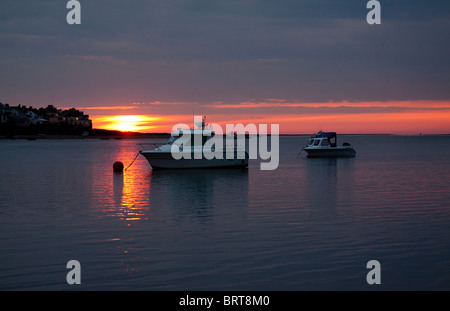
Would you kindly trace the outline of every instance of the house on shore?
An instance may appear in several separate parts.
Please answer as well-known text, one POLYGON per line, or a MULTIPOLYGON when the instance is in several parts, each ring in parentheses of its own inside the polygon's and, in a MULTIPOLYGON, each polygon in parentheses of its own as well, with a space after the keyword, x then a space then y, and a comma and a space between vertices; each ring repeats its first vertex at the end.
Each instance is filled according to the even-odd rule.
POLYGON ((83 112, 73 108, 66 110, 62 110, 50 105, 44 108, 37 108, 22 106, 11 106, 7 104, 0 103, 0 131, 7 133, 29 133, 39 131, 45 133, 59 133, 72 134, 89 132, 92 128, 92 122, 89 118, 89 115, 85 115, 83 112))
POLYGON ((71 125, 87 127, 88 128, 92 128, 92 122, 89 118, 89 115, 85 115, 83 112, 73 108, 70 109, 62 112, 63 120, 63 121, 67 122, 67 124, 71 125))

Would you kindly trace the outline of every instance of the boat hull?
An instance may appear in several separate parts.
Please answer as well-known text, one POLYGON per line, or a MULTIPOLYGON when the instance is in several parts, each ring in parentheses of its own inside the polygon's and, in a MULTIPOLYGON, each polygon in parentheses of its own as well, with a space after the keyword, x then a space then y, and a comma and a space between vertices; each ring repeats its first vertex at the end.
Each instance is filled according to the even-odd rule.
POLYGON ((310 158, 325 158, 350 157, 354 157, 356 156, 356 152, 353 148, 349 147, 336 147, 334 148, 303 148, 303 150, 307 153, 307 157, 310 158))
POLYGON ((224 156, 224 159, 207 159, 203 157, 200 159, 195 159, 192 155, 192 159, 185 159, 183 158, 178 160, 173 158, 172 154, 169 152, 149 152, 141 151, 140 153, 146 158, 153 170, 154 169, 182 169, 205 168, 215 168, 238 167, 248 167, 248 156, 244 159, 239 159, 236 157, 233 159, 226 159, 224 156))

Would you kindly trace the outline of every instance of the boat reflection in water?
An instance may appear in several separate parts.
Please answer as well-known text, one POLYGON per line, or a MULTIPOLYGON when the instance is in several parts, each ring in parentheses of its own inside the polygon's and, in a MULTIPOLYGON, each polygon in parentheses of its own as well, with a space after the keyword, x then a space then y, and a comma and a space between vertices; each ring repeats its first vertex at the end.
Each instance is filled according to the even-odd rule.
POLYGON ((154 209, 165 211, 172 211, 176 218, 192 217, 202 221, 210 220, 215 215, 226 213, 239 213, 245 211, 248 206, 248 170, 242 168, 222 169, 195 169, 173 170, 153 170, 151 174, 150 189, 150 206, 154 209))
POLYGON ((354 196, 355 170, 355 163, 354 158, 339 158, 328 157, 324 158, 314 158, 309 161, 305 167, 305 189, 308 195, 304 197, 304 201, 313 213, 317 213, 321 215, 334 216, 338 213, 340 208, 349 205, 354 196))

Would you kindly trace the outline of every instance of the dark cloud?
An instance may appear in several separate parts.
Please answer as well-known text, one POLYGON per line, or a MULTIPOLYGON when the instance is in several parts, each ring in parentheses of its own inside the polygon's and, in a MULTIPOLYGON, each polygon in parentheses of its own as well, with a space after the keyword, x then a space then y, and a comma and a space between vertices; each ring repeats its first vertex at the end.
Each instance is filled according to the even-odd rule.
POLYGON ((157 100, 198 102, 227 101, 245 101, 250 99, 281 98, 310 101, 439 99, 449 99, 449 83, 450 25, 448 1, 382 1, 382 25, 370 25, 366 23, 366 1, 296 0, 245 0, 241 1, 209 0, 180 0, 136 1, 114 0, 80 1, 82 8, 82 25, 70 25, 66 23, 66 1, 15 1, 3 0, 0 5, 0 100, 21 104, 46 104, 50 101, 71 105, 126 103, 157 100))

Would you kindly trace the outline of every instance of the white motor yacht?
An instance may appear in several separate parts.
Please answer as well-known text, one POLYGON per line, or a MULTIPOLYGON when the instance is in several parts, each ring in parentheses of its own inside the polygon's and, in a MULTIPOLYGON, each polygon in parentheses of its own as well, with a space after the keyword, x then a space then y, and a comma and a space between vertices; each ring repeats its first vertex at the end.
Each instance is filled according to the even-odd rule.
POLYGON ((220 152, 222 156, 209 157, 205 157, 205 152, 203 147, 205 143, 215 136, 215 133, 211 126, 205 125, 204 118, 201 124, 196 124, 198 128, 185 130, 180 129, 172 133, 168 141, 162 145, 149 150, 141 150, 140 154, 146 158, 153 169, 161 169, 210 168, 233 167, 247 167, 249 157, 247 152, 238 148, 236 145, 231 153, 225 148, 215 150, 215 145, 211 148, 217 156, 220 152))

